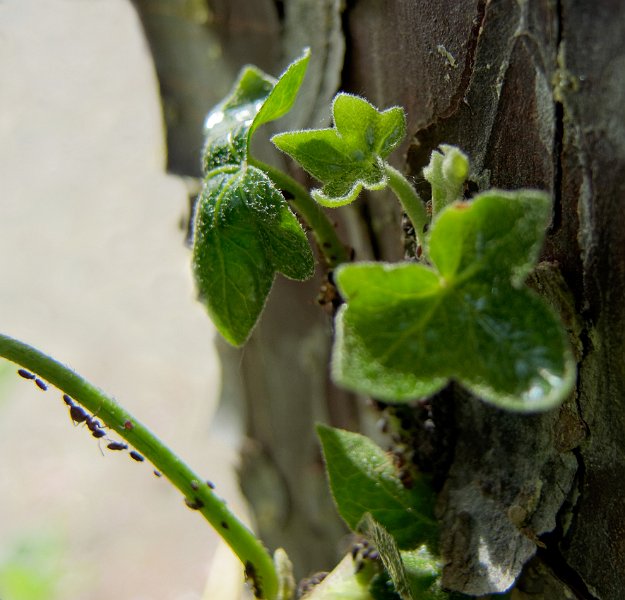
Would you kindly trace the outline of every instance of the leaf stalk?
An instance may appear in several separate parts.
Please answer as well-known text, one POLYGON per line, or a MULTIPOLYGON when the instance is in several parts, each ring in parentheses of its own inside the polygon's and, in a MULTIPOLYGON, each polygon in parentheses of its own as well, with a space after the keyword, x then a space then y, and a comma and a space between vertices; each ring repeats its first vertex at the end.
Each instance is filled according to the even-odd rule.
POLYGON ((257 596, 267 600, 276 600, 278 592, 278 579, 272 557, 259 539, 228 509, 225 502, 214 494, 209 484, 195 473, 158 438, 112 398, 66 366, 33 347, 0 333, 0 356, 34 372, 74 399, 145 456, 184 496, 188 506, 198 510, 226 542, 241 561, 254 575, 254 587, 262 592, 257 596))
POLYGON ((424 234, 425 228, 429 221, 426 209, 421 199, 409 181, 396 169, 387 163, 385 166, 385 171, 388 177, 389 186, 398 199, 411 222, 413 226, 417 243, 425 253, 424 234))
POLYGON ((328 267, 333 269, 342 263, 350 261, 349 252, 338 237, 335 227, 325 213, 322 207, 315 202, 307 190, 293 178, 279 169, 256 159, 249 157, 247 163, 264 171, 278 188, 289 193, 292 197, 288 201, 295 210, 311 229, 314 237, 328 267))

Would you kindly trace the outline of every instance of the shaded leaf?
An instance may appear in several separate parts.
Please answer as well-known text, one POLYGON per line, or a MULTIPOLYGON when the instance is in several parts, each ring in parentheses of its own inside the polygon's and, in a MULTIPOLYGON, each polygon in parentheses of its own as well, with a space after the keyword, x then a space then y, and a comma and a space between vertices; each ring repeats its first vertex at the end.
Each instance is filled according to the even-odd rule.
POLYGON ((471 204, 462 202, 451 205, 435 220, 428 243, 432 267, 411 263, 395 265, 365 263, 343 266, 335 273, 339 291, 347 302, 337 317, 337 333, 333 355, 333 376, 340 385, 389 401, 405 401, 429 395, 440 389, 451 379, 455 379, 482 398, 496 405, 515 410, 543 410, 558 404, 569 394, 574 382, 575 369, 567 339, 559 321, 550 308, 535 294, 521 285, 536 261, 550 213, 550 202, 545 194, 530 191, 504 192, 494 190, 478 196, 471 204))
POLYGON ((399 479, 390 457, 370 439, 362 435, 317 424, 317 432, 321 441, 331 490, 340 515, 355 533, 364 515, 369 513, 386 528, 395 539, 400 548, 411 548, 425 541, 436 539, 438 527, 433 515, 435 497, 429 484, 424 477, 415 478, 412 489, 406 489, 399 479))
POLYGON ((216 173, 206 180, 202 193, 196 204, 194 225, 193 269, 201 298, 205 303, 214 323, 226 340, 235 345, 241 345, 246 341, 263 308, 276 273, 280 272, 291 279, 305 280, 313 274, 314 260, 306 235, 280 193, 264 173, 255 167, 236 168, 216 173))
POLYGON ((280 272, 291 279, 304 280, 313 275, 314 259, 304 231, 279 191, 262 171, 247 164, 250 141, 255 130, 263 124, 283 116, 292 106, 306 70, 310 55, 307 50, 302 57, 292 63, 277 81, 251 65, 243 69, 229 96, 208 114, 205 121, 205 143, 203 165, 205 172, 204 187, 194 209, 193 270, 200 296, 217 328, 226 340, 235 345, 241 345, 247 340, 262 311, 276 274, 280 272))
POLYGON ((342 93, 336 96, 332 109, 335 128, 289 132, 276 135, 271 139, 277 147, 300 163, 303 168, 324 184, 322 190, 313 190, 312 195, 321 204, 328 206, 339 206, 354 201, 363 187, 371 190, 384 188, 387 184, 384 159, 396 148, 405 135, 406 123, 403 109, 394 107, 382 112, 360 97, 342 93))
POLYGON ((450 596, 440 589, 441 567, 438 560, 428 549, 426 545, 422 545, 415 549, 400 551, 396 542, 392 535, 368 513, 363 518, 359 526, 363 535, 372 542, 378 551, 383 564, 391 579, 395 590, 402 600, 444 600, 450 596))
POLYGON ((302 596, 300 600, 375 600, 369 590, 372 579, 377 576, 379 569, 370 561, 366 563, 362 569, 357 569, 351 554, 347 554, 333 570, 318 584, 302 596))

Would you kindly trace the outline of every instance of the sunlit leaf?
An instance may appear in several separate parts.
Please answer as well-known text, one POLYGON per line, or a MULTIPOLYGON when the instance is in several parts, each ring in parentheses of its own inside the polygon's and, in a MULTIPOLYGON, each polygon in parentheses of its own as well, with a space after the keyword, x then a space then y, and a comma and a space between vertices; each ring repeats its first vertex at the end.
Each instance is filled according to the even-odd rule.
POLYGON ((321 204, 328 206, 338 206, 353 202, 364 187, 371 190, 384 188, 387 184, 384 160, 397 146, 405 136, 406 124, 404 112, 400 107, 394 107, 382 112, 360 97, 342 93, 336 96, 333 105, 334 128, 289 132, 276 135, 271 139, 277 147, 300 163, 303 168, 323 183, 323 188, 312 192, 313 197, 321 204))
POLYGON ((432 267, 411 263, 397 264, 363 263, 341 267, 336 274, 339 291, 347 302, 337 317, 337 337, 333 354, 333 376, 341 385, 389 401, 405 401, 433 394, 453 378, 490 403, 510 409, 529 411, 547 409, 561 402, 571 391, 575 376, 575 369, 566 336, 556 315, 537 295, 523 286, 524 278, 535 264, 550 214, 550 201, 544 193, 530 191, 506 192, 492 190, 478 196, 472 203, 458 202, 445 209, 434 223, 428 242, 432 267))
POLYGON ((206 117, 204 125, 205 142, 203 164, 205 174, 216 168, 226 165, 240 165, 247 160, 251 139, 257 128, 266 123, 278 119, 289 111, 294 103, 305 74, 311 54, 306 50, 303 56, 293 62, 277 80, 253 66, 244 67, 227 98, 211 110, 206 117))

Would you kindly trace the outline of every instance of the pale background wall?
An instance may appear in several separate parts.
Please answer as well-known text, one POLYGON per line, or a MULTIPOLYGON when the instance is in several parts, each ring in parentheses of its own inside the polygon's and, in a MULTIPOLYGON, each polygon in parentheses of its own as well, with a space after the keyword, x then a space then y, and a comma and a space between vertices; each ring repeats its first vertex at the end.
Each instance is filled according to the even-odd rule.
MULTIPOLYGON (((132 9, 126 0, 3 0, 0 4, 0 330, 46 350, 118 398, 198 470, 216 483, 219 491, 238 511, 242 510, 232 471, 234 442, 225 425, 209 427, 219 384, 211 324, 195 298, 180 224, 188 204, 183 183, 163 173, 164 147, 157 87, 148 53, 132 9)), ((181 496, 167 483, 152 476, 150 467, 109 452, 102 456, 95 441, 83 430, 72 427, 57 389, 43 393, 14 375, 14 368, 2 362, 0 382, 0 573, 25 543, 42 563, 39 573, 50 567, 58 599, 197 600, 202 595, 217 539, 201 518, 184 507, 181 496)), ((231 562, 218 567, 226 582, 231 562)))

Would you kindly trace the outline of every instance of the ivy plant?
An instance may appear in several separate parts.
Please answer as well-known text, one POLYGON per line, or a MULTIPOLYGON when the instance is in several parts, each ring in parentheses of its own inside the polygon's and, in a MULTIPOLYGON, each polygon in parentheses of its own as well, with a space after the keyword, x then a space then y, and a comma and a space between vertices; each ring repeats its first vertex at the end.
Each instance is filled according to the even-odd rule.
MULTIPOLYGON (((471 171, 468 159, 457 147, 442 145, 422 173, 433 189, 430 212, 407 179, 387 161, 407 133, 404 111, 397 106, 380 111, 362 98, 340 92, 332 104, 333 128, 280 133, 272 138, 274 145, 300 163, 322 186, 310 193, 286 173, 253 157, 250 146, 257 129, 291 110, 310 58, 307 51, 275 79, 253 67, 244 68, 227 98, 207 114, 205 125, 206 143, 203 155, 204 184, 194 210, 193 269, 200 297, 223 338, 237 347, 245 343, 259 319, 277 272, 294 280, 307 280, 315 269, 313 253, 300 219, 311 231, 326 269, 334 270, 334 279, 344 303, 336 315, 336 330, 331 365, 333 379, 342 386, 390 402, 402 403, 431 396, 453 379, 484 400, 507 410, 534 411, 554 407, 571 392, 576 371, 567 338, 554 311, 523 283, 537 262, 552 207, 547 195, 537 190, 486 190, 466 200, 463 189, 471 171), (413 224, 420 258, 395 264, 369 262, 349 264, 349 254, 320 205, 333 208, 355 201, 363 189, 375 191, 389 187, 413 224)), ((301 597, 310 600, 439 600, 457 597, 441 588, 441 565, 437 555, 438 524, 434 515, 435 495, 426 476, 414 474, 408 487, 388 454, 365 436, 321 425, 317 427, 330 487, 338 512, 351 530, 368 540, 367 550, 349 553, 321 583, 310 586, 301 597)), ((20 341, 0 334, 0 356, 21 365, 18 373, 44 390, 50 383, 59 389, 74 421, 86 423, 94 438, 106 437, 108 450, 128 450, 135 461, 149 460, 181 492, 188 507, 201 513, 241 559, 256 599, 294 600, 295 588, 288 556, 279 548, 273 555, 229 510, 211 488, 135 418, 109 396, 59 362, 20 341)))
MULTIPOLYGON (((390 186, 413 224, 421 254, 420 262, 340 264, 334 278, 345 303, 337 315, 332 364, 332 377, 342 386, 392 402, 404 402, 431 395, 455 379, 481 398, 501 407, 523 411, 543 410, 559 404, 573 387, 575 368, 566 336, 556 315, 538 296, 524 286, 524 279, 537 262, 552 206, 547 195, 537 190, 488 190, 467 201, 463 197, 463 188, 470 171, 467 156, 449 144, 435 151, 423 174, 432 186, 431 219, 411 183, 386 160, 406 135, 406 119, 399 106, 380 111, 361 97, 339 93, 332 104, 333 128, 278 133, 271 138, 275 146, 293 158, 323 185, 310 194, 321 205, 335 207, 353 202, 363 189, 378 190, 390 186)), ((277 187, 284 189, 287 176, 261 164, 249 175, 249 138, 260 124, 283 115, 293 104, 309 57, 306 53, 286 70, 276 83, 251 67, 244 70, 227 100, 209 113, 204 163, 207 175, 195 218, 194 265, 199 288, 222 336, 236 344, 246 339, 258 319, 276 269, 288 276, 302 279, 313 270, 301 229, 295 233, 294 217, 283 217, 290 227, 269 233, 264 218, 279 209, 290 215, 277 187), (254 206, 253 215, 239 209, 239 205, 254 206), (281 262, 269 260, 280 249, 281 262), (226 216, 215 218, 216 206, 226 216), (233 116, 243 109, 245 119, 233 116), (224 149, 224 139, 235 148, 224 149)))
POLYGON ((311 277, 314 269, 313 255, 303 229, 283 197, 278 186, 294 195, 296 208, 309 217, 323 247, 335 251, 334 259, 343 258, 344 250, 336 238, 332 227, 307 199, 307 195, 295 181, 252 158, 250 150, 253 135, 260 126, 284 115, 292 106, 304 76, 310 55, 306 52, 301 58, 292 63, 277 81, 252 66, 243 69, 230 95, 207 115, 205 122, 206 141, 203 160, 204 185, 196 204, 194 218, 193 268, 200 296, 220 333, 233 345, 241 345, 246 341, 263 308, 277 271, 289 278, 302 281, 311 277))

